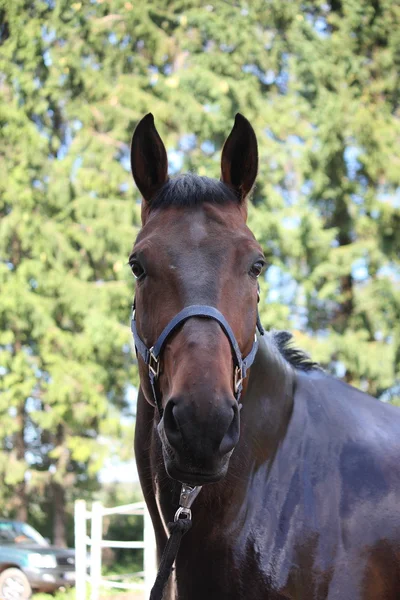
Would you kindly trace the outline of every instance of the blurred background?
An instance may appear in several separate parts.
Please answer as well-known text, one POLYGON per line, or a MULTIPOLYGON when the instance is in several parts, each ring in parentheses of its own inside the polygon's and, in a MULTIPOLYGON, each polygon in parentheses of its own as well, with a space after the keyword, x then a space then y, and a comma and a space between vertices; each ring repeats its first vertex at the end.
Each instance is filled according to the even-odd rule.
MULTIPOLYGON (((126 261, 139 228, 140 198, 129 171, 129 143, 137 121, 150 110, 167 148, 171 174, 190 170, 219 178, 220 151, 238 110, 251 121, 259 141, 260 169, 248 222, 265 251, 269 266, 262 282, 261 315, 265 327, 292 330, 296 343, 312 354, 328 371, 386 402, 400 402, 400 4, 390 0, 250 0, 221 0, 208 3, 197 0, 0 0, 0 516, 27 521, 60 546, 73 544, 72 506, 75 498, 100 499, 108 505, 133 501, 139 497, 132 447, 137 376, 129 323, 135 284, 126 261)), ((113 537, 132 539, 125 517, 113 537)))

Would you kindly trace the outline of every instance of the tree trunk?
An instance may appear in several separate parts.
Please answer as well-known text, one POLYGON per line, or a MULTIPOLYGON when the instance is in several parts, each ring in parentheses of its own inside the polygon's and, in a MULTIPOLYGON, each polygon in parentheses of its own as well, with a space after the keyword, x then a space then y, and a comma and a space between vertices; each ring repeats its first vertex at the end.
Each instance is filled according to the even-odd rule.
MULTIPOLYGON (((14 447, 18 461, 25 461, 25 440, 24 436, 25 428, 25 404, 24 402, 18 407, 17 414, 18 429, 15 435, 15 442, 14 447)), ((16 485, 15 494, 17 510, 16 517, 18 520, 26 522, 28 517, 28 502, 25 479, 24 479, 16 485)))
POLYGON ((65 494, 64 488, 58 483, 53 481, 51 485, 52 489, 53 507, 53 541, 56 546, 67 547, 66 530, 65 494))
MULTIPOLYGON (((51 486, 52 490, 53 508, 53 541, 56 546, 67 547, 66 522, 66 514, 65 503, 66 505, 65 490, 63 484, 56 481, 52 481, 51 486)), ((55 437, 56 447, 62 447, 63 451, 58 459, 57 466, 58 473, 65 474, 69 455, 64 446, 65 436, 64 427, 60 424, 57 428, 57 432, 55 437)))

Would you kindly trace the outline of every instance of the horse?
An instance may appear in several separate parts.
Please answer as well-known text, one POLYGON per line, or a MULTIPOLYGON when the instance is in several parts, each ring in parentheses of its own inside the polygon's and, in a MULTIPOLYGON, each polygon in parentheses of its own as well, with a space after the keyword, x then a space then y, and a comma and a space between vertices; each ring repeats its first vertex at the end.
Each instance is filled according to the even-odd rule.
POLYGON ((137 124, 131 144, 131 170, 142 197, 141 214, 142 226, 128 260, 136 280, 134 319, 140 381, 135 436, 135 453, 141 486, 152 520, 160 558, 168 538, 167 522, 172 521, 179 502, 181 483, 203 487, 193 505, 193 527, 182 539, 173 575, 163 596, 183 600, 400 600, 400 411, 327 374, 303 352, 295 348, 287 332, 258 330, 258 281, 266 262, 262 249, 246 224, 248 198, 257 177, 258 151, 255 132, 246 118, 238 113, 222 151, 220 180, 189 174, 168 177, 167 153, 150 113, 137 124))

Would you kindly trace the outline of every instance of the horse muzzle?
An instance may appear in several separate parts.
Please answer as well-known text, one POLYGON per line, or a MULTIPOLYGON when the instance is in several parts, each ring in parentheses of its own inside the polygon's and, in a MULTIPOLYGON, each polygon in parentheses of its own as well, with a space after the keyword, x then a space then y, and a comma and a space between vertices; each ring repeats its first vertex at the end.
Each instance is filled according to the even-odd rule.
POLYGON ((238 404, 234 398, 229 396, 221 400, 198 403, 185 401, 185 398, 171 397, 166 404, 163 417, 159 425, 159 432, 162 443, 165 466, 169 476, 180 481, 195 484, 200 484, 216 482, 225 477, 229 464, 229 459, 239 439, 240 431, 240 416, 238 404))

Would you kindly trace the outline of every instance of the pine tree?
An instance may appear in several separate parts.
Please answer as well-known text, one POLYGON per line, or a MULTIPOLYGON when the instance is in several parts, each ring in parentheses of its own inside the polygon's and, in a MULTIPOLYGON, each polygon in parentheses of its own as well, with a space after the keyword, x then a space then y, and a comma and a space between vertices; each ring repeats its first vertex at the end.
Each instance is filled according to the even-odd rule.
MULTIPOLYGON (((28 493, 44 483, 54 505, 54 538, 56 543, 65 543, 65 503, 77 486, 89 486, 109 451, 107 439, 121 435, 120 413, 125 407, 125 389, 132 377, 128 319, 132 293, 127 284, 130 276, 123 263, 132 243, 138 211, 127 192, 128 174, 116 155, 128 144, 129 132, 115 145, 108 143, 111 137, 96 126, 102 100, 106 93, 112 98, 113 84, 104 73, 103 92, 100 80, 95 87, 89 77, 85 80, 87 90, 79 79, 79 66, 85 55, 85 30, 73 6, 22 2, 4 3, 2 10, 2 60, 3 86, 1 153, 4 157, 1 196, 0 255, 1 298, 0 302, 2 390, 1 403, 2 472, 9 498, 9 509, 17 509, 18 518, 27 518, 28 493)), ((120 128, 123 120, 115 108, 107 126, 120 128)))
POLYGON ((6 484, 0 491, 3 510, 17 510, 22 519, 42 489, 56 508, 55 538, 64 542, 65 506, 80 485, 90 493, 104 457, 124 436, 120 423, 127 385, 138 381, 132 362, 129 316, 133 285, 126 260, 139 224, 139 195, 129 175, 129 140, 137 121, 151 110, 169 152, 171 172, 190 170, 218 178, 221 147, 238 110, 252 122, 259 140, 260 165, 258 182, 250 209, 250 226, 264 246, 269 265, 262 287, 261 313, 265 326, 295 330, 295 342, 307 348, 326 368, 374 395, 395 401, 398 394, 400 363, 400 224, 399 115, 400 7, 388 0, 234 2, 223 0, 206 4, 196 0, 125 1, 0 0, 0 124, 0 392, 0 471, 6 484))

